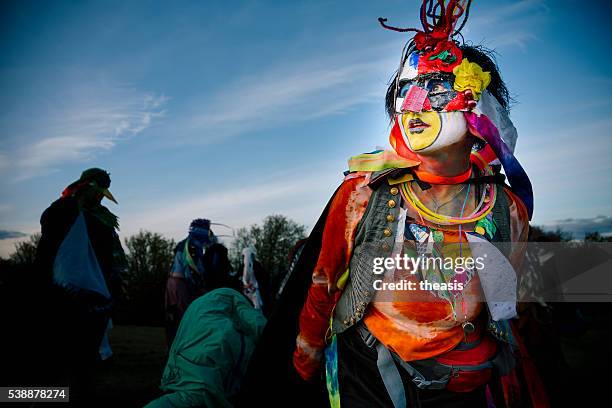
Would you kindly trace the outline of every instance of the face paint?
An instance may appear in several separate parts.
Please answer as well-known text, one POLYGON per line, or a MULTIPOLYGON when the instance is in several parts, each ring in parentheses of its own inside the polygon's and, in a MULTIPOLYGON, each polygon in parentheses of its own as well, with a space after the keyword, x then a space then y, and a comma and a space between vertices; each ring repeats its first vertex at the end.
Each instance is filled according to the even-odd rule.
POLYGON ((462 140, 468 135, 466 122, 462 112, 407 112, 398 116, 401 131, 405 141, 410 150, 421 153, 426 153, 433 152, 462 140))
POLYGON ((439 114, 434 112, 408 112, 400 115, 400 123, 407 143, 410 149, 414 151, 419 151, 430 146, 439 136, 442 122, 439 114))

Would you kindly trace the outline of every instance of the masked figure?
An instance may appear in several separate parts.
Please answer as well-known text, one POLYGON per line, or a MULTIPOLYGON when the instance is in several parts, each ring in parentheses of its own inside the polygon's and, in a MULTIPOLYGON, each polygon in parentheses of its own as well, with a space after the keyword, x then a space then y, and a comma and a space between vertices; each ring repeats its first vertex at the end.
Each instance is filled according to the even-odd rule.
POLYGON ((116 203, 115 199, 108 189, 111 182, 108 172, 93 167, 83 172, 80 178, 65 189, 60 198, 44 211, 41 217, 41 238, 37 251, 36 264, 47 288, 45 311, 52 319, 44 324, 52 325, 45 339, 50 351, 46 357, 59 359, 42 365, 53 372, 48 377, 56 380, 48 382, 71 385, 71 401, 78 401, 80 397, 88 396, 93 367, 98 359, 108 357, 111 352, 105 334, 110 325, 111 312, 121 291, 121 273, 126 267, 126 260, 118 235, 118 218, 100 203, 104 197, 116 203))
POLYGON ((312 273, 312 282, 299 318, 299 333, 292 361, 299 376, 306 380, 316 379, 325 364, 328 393, 333 406, 361 407, 450 406, 547 406, 546 396, 511 319, 516 317, 516 277, 534 203, 529 179, 512 153, 517 133, 509 118, 508 93, 490 53, 481 47, 468 46, 457 40, 468 15, 470 1, 424 1, 420 10, 423 30, 391 28, 380 18, 381 26, 392 30, 417 32, 403 51, 399 68, 386 94, 386 106, 392 125, 389 148, 350 158, 348 173, 328 206, 321 232, 321 244, 312 273), (426 266, 413 260, 439 259, 426 266), (411 259, 402 266, 388 259, 411 259), (488 260, 474 266, 474 260, 488 260))
POLYGON ((168 348, 171 345, 182 317, 191 302, 206 291, 207 272, 205 268, 204 253, 208 247, 216 243, 216 238, 210 228, 210 221, 206 219, 195 219, 190 224, 188 236, 177 244, 171 270, 167 280, 166 293, 166 331, 168 348))

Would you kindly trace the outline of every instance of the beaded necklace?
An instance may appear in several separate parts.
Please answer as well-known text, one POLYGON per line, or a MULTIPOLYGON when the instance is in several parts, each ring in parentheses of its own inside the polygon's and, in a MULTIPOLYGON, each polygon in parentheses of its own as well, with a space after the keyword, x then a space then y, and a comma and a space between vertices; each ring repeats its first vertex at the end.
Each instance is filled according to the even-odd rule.
MULTIPOLYGON (((472 213, 464 217, 463 214, 463 208, 460 217, 454 217, 440 214, 429 208, 418 198, 413 189, 410 180, 401 184, 400 190, 404 199, 422 218, 439 225, 461 225, 475 222, 485 217, 491 212, 496 200, 497 190, 494 183, 489 183, 484 190, 477 206, 472 213)), ((487 166, 483 169, 486 175, 493 175, 491 168, 487 166)))

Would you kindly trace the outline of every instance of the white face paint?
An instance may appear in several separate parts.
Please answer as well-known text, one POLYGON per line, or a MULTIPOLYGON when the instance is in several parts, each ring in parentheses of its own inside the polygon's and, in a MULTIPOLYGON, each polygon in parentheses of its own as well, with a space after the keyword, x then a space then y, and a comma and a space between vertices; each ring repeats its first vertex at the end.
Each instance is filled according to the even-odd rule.
POLYGON ((420 154, 426 155, 459 142, 463 140, 469 136, 467 125, 463 112, 454 111, 452 112, 409 112, 405 113, 400 116, 400 128, 405 141, 409 149, 420 154))
POLYGON ((467 124, 463 112, 454 111, 452 112, 438 112, 442 120, 442 124, 440 134, 435 142, 430 146, 424 149, 420 153, 425 153, 434 152, 439 149, 446 147, 459 142, 468 137, 468 131, 467 124))

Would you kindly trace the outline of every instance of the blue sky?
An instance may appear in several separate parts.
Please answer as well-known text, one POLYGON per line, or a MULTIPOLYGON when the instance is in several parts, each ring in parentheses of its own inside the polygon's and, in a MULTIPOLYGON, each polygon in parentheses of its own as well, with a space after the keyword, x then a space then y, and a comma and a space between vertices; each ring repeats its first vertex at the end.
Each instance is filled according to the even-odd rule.
MULTIPOLYGON (((376 18, 382 15, 398 26, 417 26, 418 1, 192 1, 2 2, 0 21, 0 238, 0 256, 12 251, 16 235, 37 232, 39 215, 83 169, 97 165, 111 171, 112 190, 120 205, 107 204, 120 218, 124 237, 144 228, 180 239, 192 218, 204 217, 236 227, 257 223, 267 215, 280 212, 311 227, 341 178, 348 157, 387 144, 388 125, 384 112, 384 92, 408 36, 380 29, 376 18)), ((558 225, 577 231, 594 228, 612 233, 612 95, 611 29, 607 20, 612 8, 607 2, 589 2, 590 12, 578 1, 475 1, 463 37, 496 49, 502 74, 517 101, 511 116, 519 132, 516 154, 533 181, 535 193, 534 223, 553 227, 558 225)))

